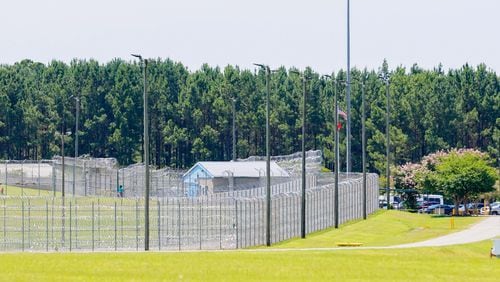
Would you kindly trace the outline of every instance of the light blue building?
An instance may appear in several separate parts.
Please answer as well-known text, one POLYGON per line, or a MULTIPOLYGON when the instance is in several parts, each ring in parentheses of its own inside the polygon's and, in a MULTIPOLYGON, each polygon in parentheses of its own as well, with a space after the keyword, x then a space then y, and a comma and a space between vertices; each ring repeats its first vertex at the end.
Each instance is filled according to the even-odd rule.
MULTIPOLYGON (((194 197, 202 195, 208 195, 220 192, 249 189, 260 187, 264 186, 264 181, 266 174, 266 161, 260 161, 237 162, 229 161, 207 161, 197 163, 183 175, 183 181, 187 196, 194 197)), ((271 177, 274 182, 282 182, 290 177, 289 173, 274 162, 270 162, 270 167, 271 177)))

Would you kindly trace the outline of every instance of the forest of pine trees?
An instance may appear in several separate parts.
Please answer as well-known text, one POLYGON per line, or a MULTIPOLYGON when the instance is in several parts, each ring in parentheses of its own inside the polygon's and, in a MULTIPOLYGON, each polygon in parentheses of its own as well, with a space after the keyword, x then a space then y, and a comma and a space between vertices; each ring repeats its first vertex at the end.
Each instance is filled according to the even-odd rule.
MULTIPOLYGON (((0 159, 48 159, 60 154, 61 132, 75 132, 75 97, 79 97, 81 104, 79 128, 79 152, 94 157, 116 157, 122 166, 142 161, 142 138, 143 90, 142 69, 139 63, 116 59, 103 65, 93 60, 75 60, 68 64, 58 61, 44 64, 26 60, 14 64, 0 66, 0 159)), ((385 84, 377 77, 384 73, 390 73, 391 119, 390 131, 394 164, 418 161, 423 156, 441 149, 456 147, 476 148, 487 153, 494 159, 499 159, 500 141, 500 87, 498 75, 484 65, 474 67, 466 65, 459 69, 445 71, 439 66, 431 70, 422 69, 416 65, 409 69, 399 67, 390 71, 385 62, 379 70, 351 70, 353 79, 366 81, 367 120, 367 145, 369 172, 384 172, 385 152, 385 116, 386 112, 385 84)), ((151 163, 159 167, 185 168, 200 160, 230 160, 232 152, 232 97, 236 98, 237 155, 241 159, 251 155, 265 155, 265 73, 260 70, 244 70, 234 66, 227 66, 223 69, 206 65, 195 71, 190 71, 180 63, 169 60, 156 59, 149 62, 147 75, 149 99, 151 163)), ((271 155, 289 154, 301 150, 301 117, 302 87, 300 78, 282 67, 271 75, 271 94, 270 99, 271 155)), ((318 149, 324 152, 325 166, 331 169, 333 162, 333 82, 310 68, 306 72, 312 79, 308 82, 307 121, 307 149, 318 149)), ((352 171, 361 171, 361 86, 353 81, 351 99, 352 171)), ((74 133, 66 137, 66 155, 73 155, 74 133)), ((338 84, 340 106, 345 111, 345 86, 338 84)), ((341 132, 341 157, 345 156, 345 124, 341 132)), ((343 80, 346 72, 341 70, 332 75, 343 80)))

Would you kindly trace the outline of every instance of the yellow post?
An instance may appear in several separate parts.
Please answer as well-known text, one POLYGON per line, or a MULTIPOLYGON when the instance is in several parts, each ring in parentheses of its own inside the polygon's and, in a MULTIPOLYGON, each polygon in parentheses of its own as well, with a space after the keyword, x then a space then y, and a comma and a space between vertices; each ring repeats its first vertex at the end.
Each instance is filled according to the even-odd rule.
POLYGON ((450 229, 454 229, 454 217, 452 217, 454 216, 450 217, 450 229))

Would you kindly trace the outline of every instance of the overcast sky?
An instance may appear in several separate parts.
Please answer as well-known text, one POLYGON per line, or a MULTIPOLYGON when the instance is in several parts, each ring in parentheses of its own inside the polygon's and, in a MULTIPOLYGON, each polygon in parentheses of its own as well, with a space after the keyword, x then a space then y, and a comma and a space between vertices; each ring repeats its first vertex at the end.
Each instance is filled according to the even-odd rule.
MULTIPOLYGON (((346 0, 177 0, 142 0, 138 1, 126 0, 16 0, 2 2, 0 14, 0 64, 12 64, 25 58, 45 63, 54 59, 69 62, 72 58, 87 59, 93 58, 104 64, 114 58, 132 59, 129 54, 135 52, 147 57, 169 58, 181 62, 191 70, 197 70, 203 63, 222 66, 229 64, 251 69, 253 62, 266 63, 273 67, 282 66, 303 68, 308 65, 322 74, 346 68, 346 0)), ((415 63, 425 68, 432 68, 442 63, 445 69, 458 68, 467 62, 473 65, 483 63, 500 73, 500 0, 351 0, 351 67, 377 69, 386 57, 391 68, 400 65, 409 67, 415 63)))

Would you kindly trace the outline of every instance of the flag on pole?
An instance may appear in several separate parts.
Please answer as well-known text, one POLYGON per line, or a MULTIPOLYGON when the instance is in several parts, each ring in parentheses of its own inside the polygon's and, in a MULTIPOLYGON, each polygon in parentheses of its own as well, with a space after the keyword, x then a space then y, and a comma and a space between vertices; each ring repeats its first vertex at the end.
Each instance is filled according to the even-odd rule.
POLYGON ((338 110, 338 114, 344 118, 344 120, 347 120, 347 114, 343 111, 339 109, 338 110))
MULTIPOLYGON (((338 108, 337 114, 338 112, 338 115, 342 116, 343 119, 347 121, 347 114, 343 111, 339 109, 338 108)), ((337 124, 337 131, 340 131, 342 129, 342 125, 340 121, 340 119, 337 124)))

